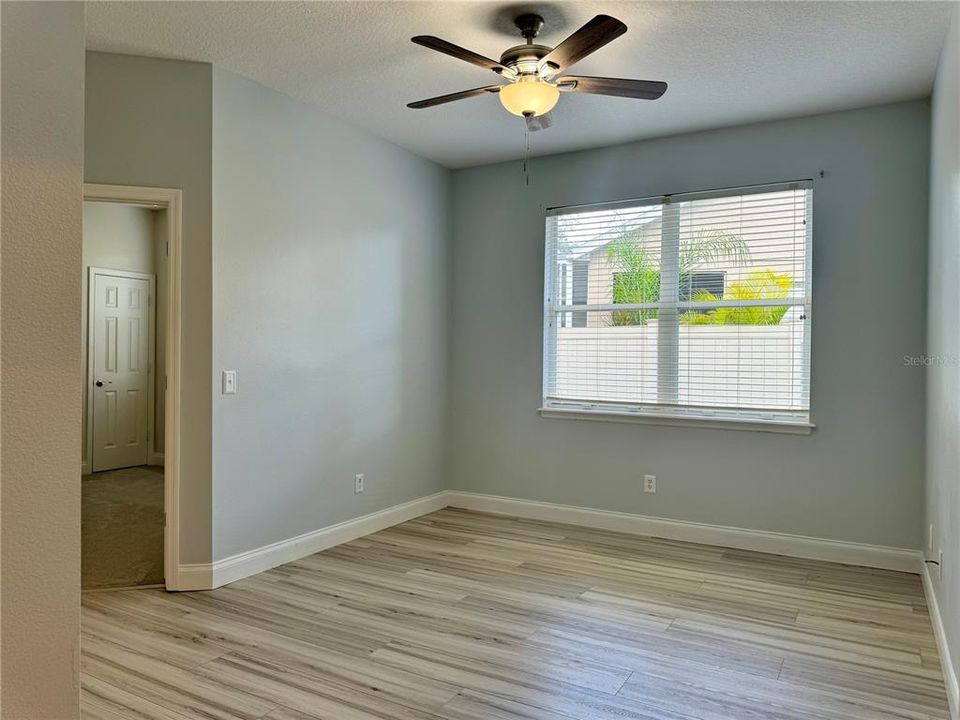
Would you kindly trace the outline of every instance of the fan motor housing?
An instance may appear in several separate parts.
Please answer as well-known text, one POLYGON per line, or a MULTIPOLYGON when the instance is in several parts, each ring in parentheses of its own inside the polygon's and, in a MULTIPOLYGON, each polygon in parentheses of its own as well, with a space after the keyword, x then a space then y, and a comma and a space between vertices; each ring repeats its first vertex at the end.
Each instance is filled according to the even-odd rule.
POLYGON ((527 74, 536 73, 536 67, 540 60, 551 52, 553 48, 542 45, 529 43, 511 47, 500 56, 500 63, 510 68, 519 74, 527 74))

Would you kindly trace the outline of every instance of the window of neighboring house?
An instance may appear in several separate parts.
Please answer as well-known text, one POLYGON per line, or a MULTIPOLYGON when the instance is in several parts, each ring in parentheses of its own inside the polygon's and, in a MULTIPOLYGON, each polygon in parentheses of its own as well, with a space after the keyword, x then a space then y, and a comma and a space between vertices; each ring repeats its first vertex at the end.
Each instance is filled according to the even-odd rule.
MULTIPOLYGON (((701 291, 709 293, 718 299, 723 299, 725 280, 725 272, 694 272, 689 273, 688 278, 689 282, 681 283, 679 289, 679 301, 691 301, 701 291)), ((613 283, 615 287, 624 282, 627 276, 625 273, 617 272, 613 274, 613 283)), ((614 303, 626 303, 630 300, 624 294, 615 294, 614 303)), ((687 312, 702 314, 708 312, 707 310, 698 310, 694 309, 687 312)))
POLYGON ((686 194, 596 205, 552 209, 547 213, 546 227, 543 413, 609 415, 669 422, 712 420, 770 426, 810 427, 811 182, 807 182, 686 194))
MULTIPOLYGON (((694 272, 689 273, 689 282, 681 284, 679 290, 679 300, 684 301, 690 300, 700 291, 707 291, 719 298, 723 297, 726 273, 722 271, 716 272, 694 272)), ((627 273, 621 272, 614 272, 613 277, 614 288, 627 279, 627 273)), ((627 302, 627 297, 619 296, 614 299, 614 303, 627 302)), ((561 267, 561 272, 567 268, 564 263, 561 267)))

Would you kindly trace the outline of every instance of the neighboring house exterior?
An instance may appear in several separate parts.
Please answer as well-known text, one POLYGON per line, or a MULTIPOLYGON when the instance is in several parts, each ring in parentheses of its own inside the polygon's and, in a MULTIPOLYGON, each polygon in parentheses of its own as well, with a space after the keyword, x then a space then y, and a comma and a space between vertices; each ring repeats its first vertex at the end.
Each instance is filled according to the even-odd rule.
MULTIPOLYGON (((723 297, 730 282, 745 278, 753 271, 768 270, 789 276, 793 280, 795 292, 802 290, 805 267, 797 264, 797 254, 784 252, 784 230, 796 227, 795 209, 787 205, 780 208, 765 208, 756 221, 763 229, 751 228, 749 219, 745 222, 740 208, 731 213, 725 206, 726 198, 698 201, 695 209, 685 213, 680 218, 682 233, 681 243, 699 231, 723 231, 739 235, 749 250, 750 260, 745 264, 736 263, 727 258, 698 264, 689 276, 689 284, 679 289, 680 300, 692 299, 698 290, 706 290, 719 299, 723 297)), ((570 243, 571 251, 560 265, 559 292, 564 305, 602 305, 615 303, 613 291, 615 278, 623 269, 611 255, 610 246, 626 232, 635 232, 652 255, 659 257, 662 226, 662 217, 658 210, 656 216, 644 222, 624 224, 591 237, 580 236, 570 243)), ((610 313, 571 312, 562 318, 560 327, 603 327, 611 324, 610 313)))

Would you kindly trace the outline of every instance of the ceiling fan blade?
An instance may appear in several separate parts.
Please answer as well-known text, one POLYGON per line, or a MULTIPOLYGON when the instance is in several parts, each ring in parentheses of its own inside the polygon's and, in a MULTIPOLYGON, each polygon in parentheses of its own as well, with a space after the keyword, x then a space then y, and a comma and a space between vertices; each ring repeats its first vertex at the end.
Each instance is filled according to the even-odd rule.
POLYGON ((422 46, 451 56, 490 70, 508 77, 514 77, 513 71, 496 61, 433 36, 416 36, 411 38, 412 42, 422 46))
POLYGON ((551 114, 549 112, 542 115, 526 117, 526 126, 529 131, 534 132, 544 130, 552 126, 553 123, 551 114))
POLYGON ((621 21, 606 15, 598 15, 588 22, 553 49, 541 62, 541 66, 548 65, 555 69, 554 73, 565 70, 577 62, 610 42, 626 32, 627 26, 621 21))
POLYGON ((444 95, 431 98, 420 101, 408 103, 407 107, 414 109, 421 109, 490 93, 498 93, 502 86, 498 85, 477 88, 444 95))
POLYGON ((567 91, 641 99, 654 100, 662 96, 667 89, 667 82, 653 81, 583 76, 564 76, 557 81, 559 89, 567 91))

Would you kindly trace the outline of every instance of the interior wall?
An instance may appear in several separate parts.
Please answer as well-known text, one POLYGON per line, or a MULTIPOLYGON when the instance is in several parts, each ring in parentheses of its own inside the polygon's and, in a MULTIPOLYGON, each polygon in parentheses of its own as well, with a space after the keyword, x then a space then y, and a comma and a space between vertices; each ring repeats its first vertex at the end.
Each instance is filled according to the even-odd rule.
POLYGON ((211 315, 212 131, 212 68, 209 64, 91 52, 86 57, 85 178, 87 182, 182 189, 182 263, 180 509, 180 563, 209 563, 212 544, 211 504, 212 470, 211 400, 213 390, 211 366, 212 319, 211 315))
MULTIPOLYGON (((937 561, 939 550, 943 550, 942 578, 935 565, 929 568, 952 654, 954 683, 960 675, 960 320, 957 312, 960 307, 960 137, 960 11, 955 9, 938 70, 933 92, 931 134, 929 294, 927 392, 926 519, 923 532, 925 556, 937 561)), ((960 707, 960 699, 954 695, 955 707, 960 707)))
POLYGON ((214 69, 214 369, 238 372, 238 394, 214 396, 214 555, 218 560, 440 490, 445 382, 448 171, 380 139, 336 121, 255 82, 214 69), (354 475, 365 473, 366 492, 354 495, 354 475))
POLYGON ((80 440, 80 308, 82 187, 84 8, 83 3, 3 3, 0 38, 2 75, 2 128, 0 146, 2 157, 2 270, 0 298, 0 433, 2 437, 0 508, 0 572, 2 576, 0 670, 1 717, 15 720, 42 718, 79 718, 80 488, 77 459, 80 440))
POLYGON ((530 185, 525 187, 520 161, 454 172, 447 478, 450 488, 708 523, 907 548, 919 548, 924 464, 924 371, 903 361, 924 351, 924 339, 929 117, 928 102, 915 102, 671 137, 532 160, 530 185), (544 211, 548 207, 798 179, 813 178, 813 251, 812 420, 818 427, 810 436, 541 418, 537 411, 541 401, 544 211), (659 476, 657 495, 643 494, 640 483, 645 472, 659 476))
MULTIPOLYGON (((89 271, 90 267, 146 273, 157 276, 156 293, 152 307, 156 312, 151 322, 156 339, 155 348, 157 357, 162 357, 166 330, 165 321, 166 285, 160 283, 160 269, 165 267, 164 236, 157 237, 157 224, 165 212, 143 207, 105 202, 83 202, 83 260, 81 302, 82 309, 81 332, 82 344, 81 375, 83 391, 82 437, 82 455, 85 473, 90 471, 89 442, 87 431, 89 385, 87 371, 88 289, 89 271)), ((163 415, 161 406, 164 394, 162 390, 163 364, 153 357, 155 392, 154 428, 161 428, 158 451, 162 453, 162 437, 163 415)))

